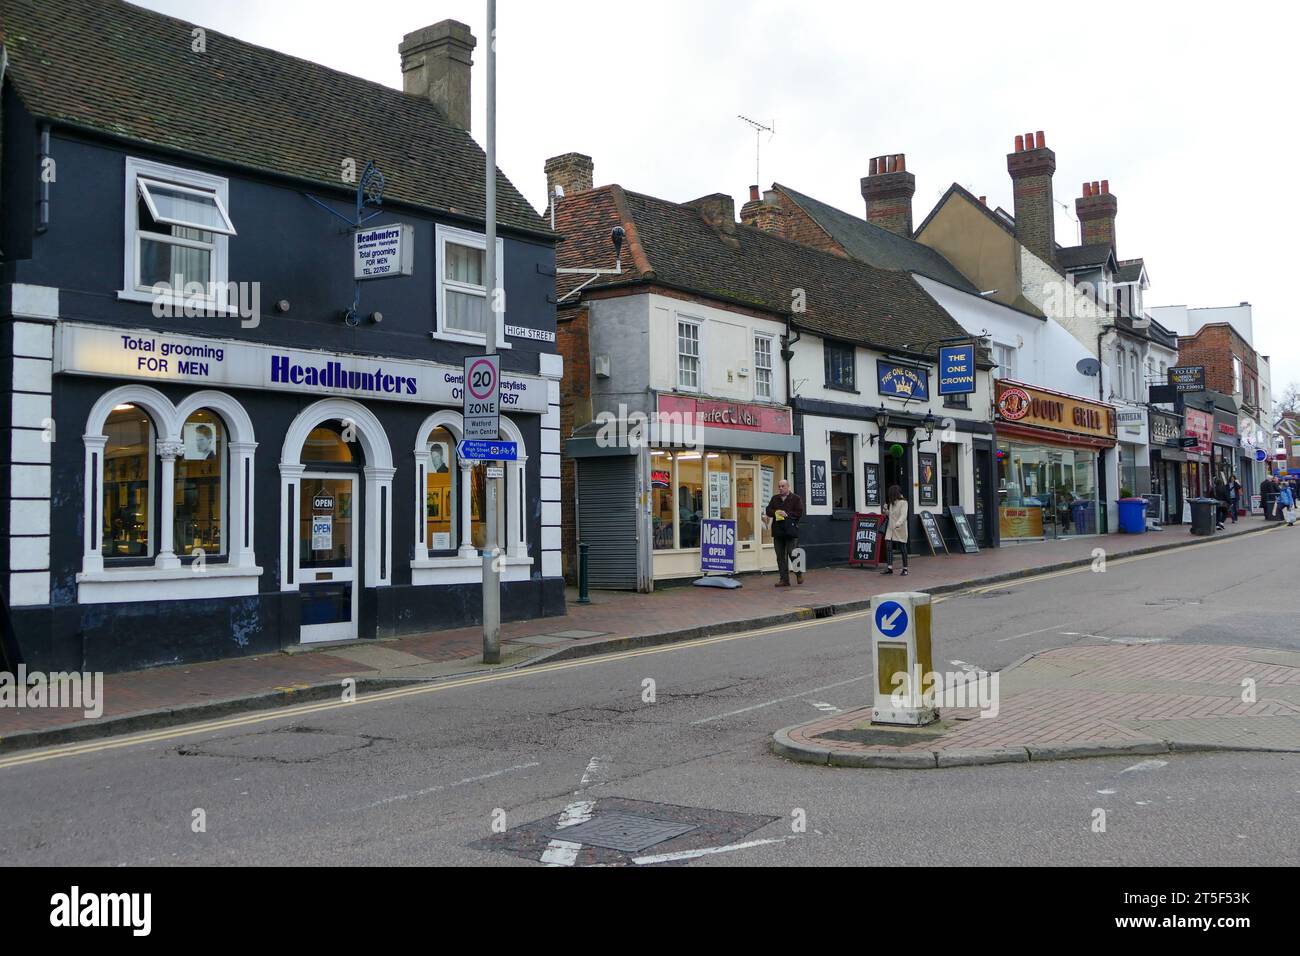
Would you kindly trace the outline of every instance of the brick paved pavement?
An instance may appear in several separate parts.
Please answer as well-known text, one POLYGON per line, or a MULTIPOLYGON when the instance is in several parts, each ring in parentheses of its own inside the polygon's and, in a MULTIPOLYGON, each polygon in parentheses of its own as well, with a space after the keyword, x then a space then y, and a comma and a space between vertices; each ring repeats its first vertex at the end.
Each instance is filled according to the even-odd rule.
POLYGON ((1174 749, 1216 748, 1300 751, 1300 653, 1221 645, 1148 645, 1078 644, 1040 653, 999 675, 998 708, 983 718, 975 708, 941 709, 940 736, 931 736, 934 727, 906 731, 891 745, 844 738, 872 729, 869 706, 778 731, 776 750, 797 759, 848 765, 951 766, 964 754, 973 762, 991 762, 999 751, 1007 760, 1052 759, 1109 750, 1151 753, 1174 749), (1243 700, 1245 678, 1254 680, 1254 701, 1243 700))
MULTIPOLYGON (((845 607, 903 585, 912 590, 944 589, 1005 574, 1024 574, 1092 558, 1094 549, 1103 547, 1111 560, 1132 552, 1187 543, 1191 539, 1185 527, 1172 527, 1162 532, 1137 535, 1114 535, 1012 546, 970 554, 912 558, 909 578, 885 577, 872 570, 842 567, 812 570, 803 586, 774 589, 775 573, 745 576, 743 589, 727 590, 672 586, 647 594, 593 592, 591 605, 579 606, 570 591, 568 612, 563 616, 505 623, 502 628, 503 666, 517 665, 541 653, 572 652, 574 647, 613 647, 700 628, 732 628, 782 615, 810 615, 809 609, 825 605, 845 607)), ((427 633, 394 640, 353 642, 345 647, 322 648, 105 675, 104 716, 112 718, 300 691, 348 677, 377 680, 426 679, 480 669, 481 635, 477 626, 427 633)), ((29 731, 63 728, 84 723, 83 712, 52 709, 0 709, 0 739, 29 731)), ((1262 518, 1248 518, 1229 528, 1228 535, 1260 530, 1266 525, 1262 518)))

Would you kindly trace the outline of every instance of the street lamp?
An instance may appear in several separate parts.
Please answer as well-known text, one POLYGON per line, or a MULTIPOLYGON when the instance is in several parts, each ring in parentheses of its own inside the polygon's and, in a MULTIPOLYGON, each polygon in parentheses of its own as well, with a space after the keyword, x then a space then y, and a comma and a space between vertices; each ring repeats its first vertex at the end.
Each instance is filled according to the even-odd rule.
POLYGON ((936 420, 932 411, 928 411, 922 426, 926 434, 925 440, 928 442, 932 440, 934 431, 936 426, 936 420))
POLYGON ((889 425, 889 410, 882 405, 879 408, 875 416, 875 420, 878 430, 878 434, 870 437, 869 441, 869 445, 873 445, 878 441, 883 441, 884 434, 889 425))

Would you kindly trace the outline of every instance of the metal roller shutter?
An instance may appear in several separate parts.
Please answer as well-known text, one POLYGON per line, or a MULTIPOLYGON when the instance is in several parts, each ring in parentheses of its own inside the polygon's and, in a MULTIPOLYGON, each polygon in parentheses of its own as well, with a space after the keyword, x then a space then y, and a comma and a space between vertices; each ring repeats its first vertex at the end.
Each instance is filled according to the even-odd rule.
POLYGON ((589 545, 589 584, 591 588, 636 590, 638 582, 638 564, 635 456, 583 458, 577 461, 579 540, 589 545))

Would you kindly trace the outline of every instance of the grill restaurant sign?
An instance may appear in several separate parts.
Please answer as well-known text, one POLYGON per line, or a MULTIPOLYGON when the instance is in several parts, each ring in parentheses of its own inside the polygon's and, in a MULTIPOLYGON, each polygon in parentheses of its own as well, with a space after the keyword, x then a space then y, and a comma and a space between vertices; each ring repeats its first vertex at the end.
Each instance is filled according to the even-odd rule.
POLYGON ((1005 380, 995 382, 995 400, 997 419, 1008 424, 1059 431, 1101 439, 1116 439, 1116 411, 1108 405, 1005 380))
MULTIPOLYGON (((283 391, 306 396, 342 396, 450 406, 461 405, 463 369, 437 363, 295 349, 271 345, 75 323, 60 323, 56 330, 55 372, 168 382, 180 382, 213 387, 237 387, 283 391)), ((539 376, 502 375, 500 402, 503 412, 545 413, 547 409, 547 382, 539 376)))

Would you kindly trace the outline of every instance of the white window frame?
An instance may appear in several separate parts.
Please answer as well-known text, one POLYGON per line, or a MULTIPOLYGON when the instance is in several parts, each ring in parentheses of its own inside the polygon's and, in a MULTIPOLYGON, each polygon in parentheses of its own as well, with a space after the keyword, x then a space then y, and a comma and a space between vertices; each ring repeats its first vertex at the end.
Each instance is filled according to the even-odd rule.
POLYGON ((768 333, 756 332, 754 336, 754 395, 757 400, 774 400, 774 365, 773 361, 774 347, 774 336, 768 333), (760 392, 761 371, 766 371, 768 376, 766 395, 760 392), (759 343, 765 343, 767 364, 765 366, 760 363, 761 351, 759 347, 759 343))
POLYGON ((702 391, 704 375, 704 368, 702 340, 703 321, 695 318, 678 314, 674 328, 674 353, 676 357, 676 389, 693 393, 702 391), (682 357, 693 357, 695 361, 695 385, 683 384, 682 357), (695 355, 691 356, 682 351, 682 326, 694 328, 695 355))
MULTIPOLYGON (((226 220, 230 221, 228 179, 128 156, 125 160, 124 195, 124 244, 123 285, 117 296, 119 300, 153 304, 159 297, 152 287, 142 285, 139 277, 141 233, 139 226, 138 202, 143 197, 152 214, 155 207, 139 185, 140 179, 214 195, 226 220)), ((230 315, 238 315, 238 308, 230 303, 225 293, 229 284, 229 235, 214 231, 212 244, 175 237, 169 240, 172 244, 212 250, 210 288, 207 295, 186 297, 183 290, 173 290, 164 297, 164 303, 180 311, 188 306, 230 315)))
POLYGON ((994 340, 993 345, 993 355, 996 367, 994 377, 996 379, 1004 379, 1017 380, 1018 348, 1011 344, 994 340))
MULTIPOLYGON (((486 235, 438 223, 435 230, 436 242, 436 270, 437 274, 435 327, 431 335, 436 339, 472 344, 486 344, 486 335, 445 328, 443 323, 447 314, 446 297, 447 290, 476 295, 480 287, 466 285, 445 279, 446 243, 451 243, 486 251, 486 235)), ((504 241, 499 236, 496 241, 495 276, 494 288, 504 290, 504 241)), ((512 347, 505 339, 506 312, 508 308, 508 302, 502 302, 506 306, 497 316, 497 340, 496 346, 499 350, 512 347)), ((483 289, 485 303, 490 307, 491 289, 483 289)))

